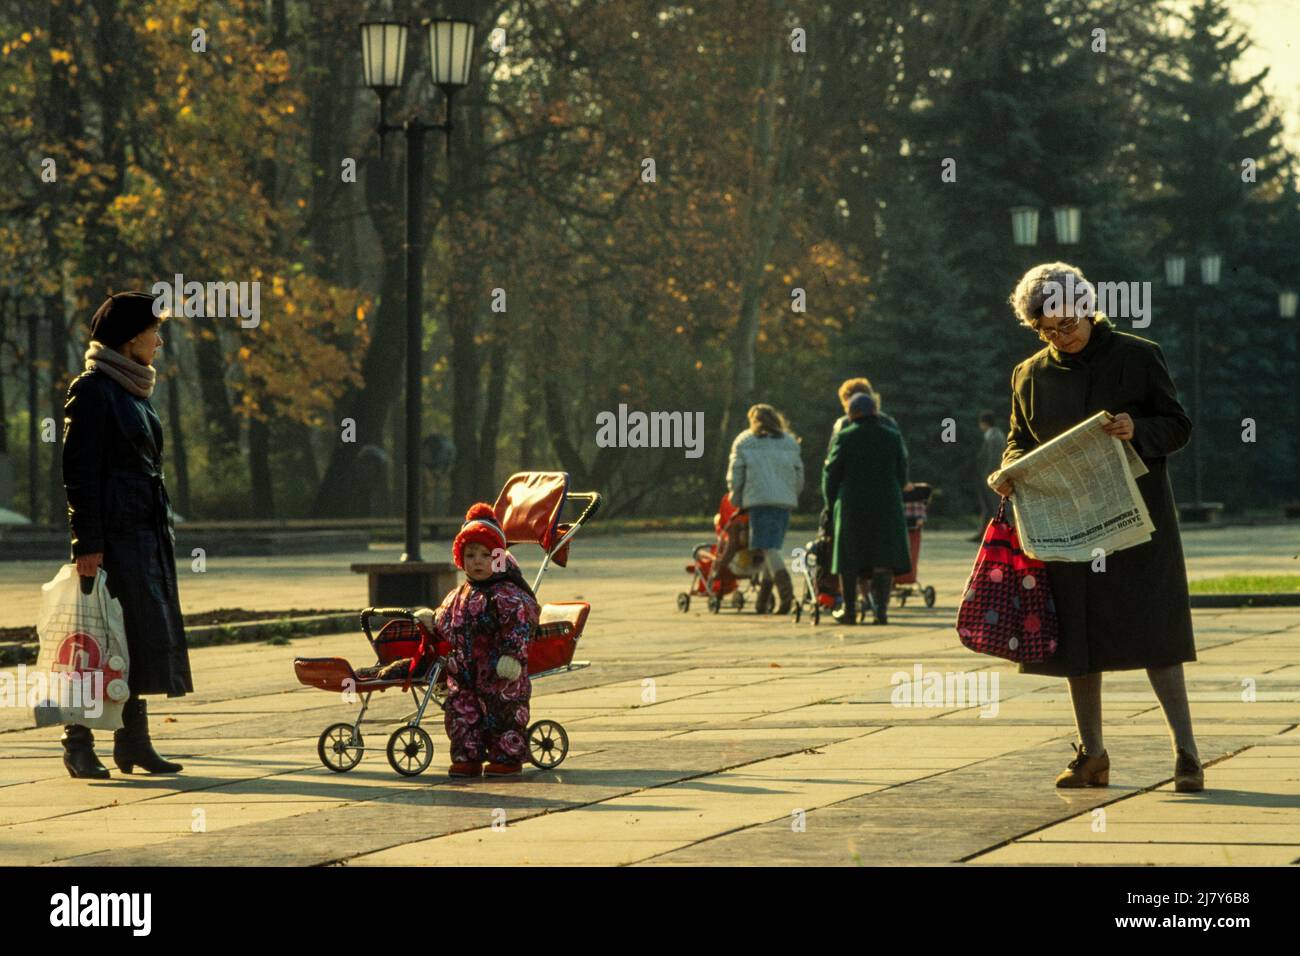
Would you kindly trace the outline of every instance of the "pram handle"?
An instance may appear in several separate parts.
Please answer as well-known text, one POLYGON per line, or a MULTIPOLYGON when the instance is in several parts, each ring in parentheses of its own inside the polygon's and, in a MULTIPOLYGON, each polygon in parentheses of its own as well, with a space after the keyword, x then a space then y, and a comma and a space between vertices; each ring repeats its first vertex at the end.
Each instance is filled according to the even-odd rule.
POLYGON ((575 492, 566 494, 566 501, 587 501, 586 507, 573 523, 575 527, 594 517, 602 505, 603 499, 599 492, 575 492))
POLYGON ((375 617, 384 617, 392 619, 405 619, 416 623, 416 616, 410 609, 398 607, 368 607, 361 611, 360 616, 361 627, 368 640, 373 643, 374 639, 370 627, 370 618, 375 617))

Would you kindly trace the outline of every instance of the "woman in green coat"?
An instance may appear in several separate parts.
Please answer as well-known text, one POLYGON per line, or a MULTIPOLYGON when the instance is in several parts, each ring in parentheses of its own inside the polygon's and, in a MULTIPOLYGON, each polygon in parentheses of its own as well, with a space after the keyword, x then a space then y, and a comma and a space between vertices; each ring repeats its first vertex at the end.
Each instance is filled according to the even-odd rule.
MULTIPOLYGON (((1036 266, 1021 279, 1010 301, 1021 323, 1037 332, 1046 346, 1017 366, 1012 375, 1012 418, 1002 465, 1007 465, 1101 410, 1114 416, 1104 427, 1110 435, 1130 443, 1149 471, 1135 480, 1155 528, 1149 542, 1107 554, 1101 570, 1091 562, 1048 562, 1048 577, 1059 621, 1059 644, 1054 658, 1040 665, 1022 665, 1023 672, 1067 677, 1080 741, 1075 758, 1057 779, 1057 787, 1106 786, 1109 779, 1109 760, 1102 738, 1101 680, 1103 671, 1145 669, 1165 715, 1175 752, 1175 786, 1178 791, 1203 790, 1203 774, 1193 732, 1182 664, 1196 660, 1185 565, 1166 459, 1188 443, 1192 424, 1180 403, 1158 344, 1115 329, 1095 308, 1095 291, 1076 267, 1058 262, 1036 266)), ((1008 481, 994 490, 1004 495, 1015 493, 1008 481)))
POLYGON ((873 395, 863 393, 853 396, 848 408, 850 423, 839 430, 833 438, 823 471, 823 494, 833 522, 834 545, 831 572, 839 575, 844 601, 842 610, 832 616, 846 625, 856 623, 855 604, 859 576, 870 574, 874 624, 887 624, 886 608, 894 575, 910 572, 911 558, 901 492, 908 486, 908 455, 900 432, 881 421, 873 395))

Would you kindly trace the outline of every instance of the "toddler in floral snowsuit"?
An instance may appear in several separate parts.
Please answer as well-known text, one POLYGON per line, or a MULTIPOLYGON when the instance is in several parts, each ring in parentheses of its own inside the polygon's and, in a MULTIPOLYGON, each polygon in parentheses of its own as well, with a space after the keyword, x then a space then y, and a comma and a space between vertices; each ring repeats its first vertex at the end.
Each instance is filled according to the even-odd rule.
POLYGON ((471 507, 453 545, 454 564, 465 571, 467 580, 447 595, 435 613, 436 636, 451 643, 446 666, 447 699, 444 719, 453 761, 448 773, 455 776, 501 775, 519 773, 526 755, 531 687, 526 668, 527 643, 538 621, 539 605, 513 557, 506 550, 507 540, 490 505, 481 502, 471 507))

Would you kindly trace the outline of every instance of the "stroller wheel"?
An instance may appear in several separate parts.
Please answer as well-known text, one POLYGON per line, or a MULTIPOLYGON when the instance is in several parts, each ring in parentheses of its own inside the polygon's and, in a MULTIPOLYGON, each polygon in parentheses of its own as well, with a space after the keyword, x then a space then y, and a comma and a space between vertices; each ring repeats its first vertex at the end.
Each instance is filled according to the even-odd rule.
POLYGON ((732 595, 732 606, 737 610, 743 609, 745 602, 745 594, 738 590, 732 595))
POLYGON ((415 726, 407 726, 397 729, 390 737, 387 748, 388 761, 395 771, 404 776, 416 776, 423 772, 430 764, 433 754, 433 744, 431 738, 422 728, 415 726))
POLYGON ((793 607, 792 614, 794 623, 798 624, 800 622, 802 611, 802 606, 796 603, 793 607))
POLYGON ((901 607, 905 606, 907 598, 907 592, 903 591, 898 594, 898 606, 901 607))
POLYGON ((352 770, 360 761, 364 751, 364 744, 360 731, 354 732, 354 725, 347 723, 336 723, 326 728, 320 736, 318 743, 318 754, 321 761, 328 769, 337 773, 342 773, 352 770))
POLYGON ((717 613, 720 611, 721 603, 721 597, 717 595, 711 595, 708 599, 708 608, 711 613, 717 613))
POLYGON ((527 738, 529 760, 540 769, 553 769, 563 762, 569 749, 567 734, 560 723, 550 720, 541 720, 536 722, 528 729, 527 738))
POLYGON ((760 597, 755 603, 755 612, 758 614, 770 614, 775 608, 776 600, 774 596, 769 595, 766 600, 760 597))
POLYGON ((821 612, 820 604, 814 604, 811 615, 813 625, 819 624, 821 612))
POLYGON ((926 607, 933 607, 935 603, 936 597, 935 589, 931 586, 927 586, 923 592, 926 607))
POLYGON ((690 594, 683 592, 678 594, 676 601, 676 604, 679 611, 686 612, 689 610, 690 602, 690 594))

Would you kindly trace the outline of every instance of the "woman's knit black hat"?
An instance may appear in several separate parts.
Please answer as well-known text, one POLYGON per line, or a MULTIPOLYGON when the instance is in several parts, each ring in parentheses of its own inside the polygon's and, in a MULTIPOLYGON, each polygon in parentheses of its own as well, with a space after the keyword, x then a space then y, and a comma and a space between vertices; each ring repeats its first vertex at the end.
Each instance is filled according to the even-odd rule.
POLYGON ((138 291, 129 291, 110 295, 93 315, 90 324, 91 339, 98 341, 111 348, 116 348, 162 320, 154 311, 155 295, 138 291))

